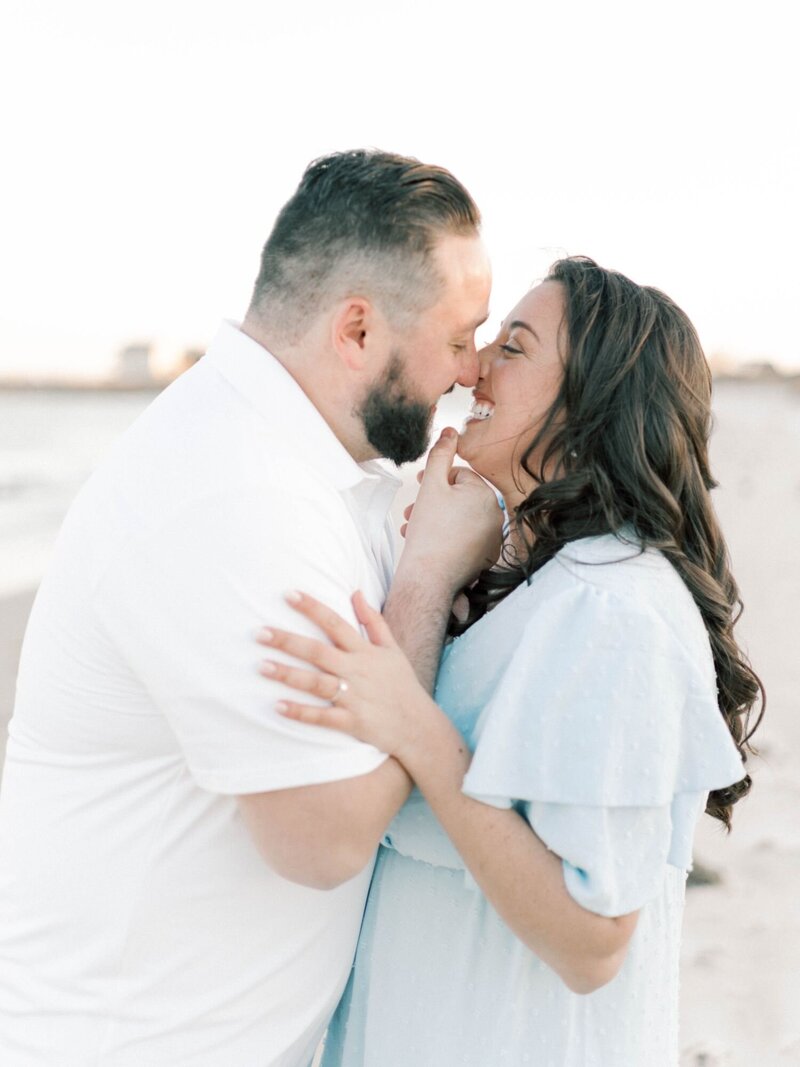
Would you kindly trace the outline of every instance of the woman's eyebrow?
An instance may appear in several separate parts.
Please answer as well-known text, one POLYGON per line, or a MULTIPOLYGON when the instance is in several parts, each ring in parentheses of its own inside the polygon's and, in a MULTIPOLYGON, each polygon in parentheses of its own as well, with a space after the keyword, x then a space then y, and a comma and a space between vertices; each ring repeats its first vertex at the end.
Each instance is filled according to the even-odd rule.
POLYGON ((523 328, 532 334, 537 341, 537 342, 541 343, 537 333, 530 325, 520 320, 515 320, 510 323, 508 329, 510 331, 517 327, 523 328))

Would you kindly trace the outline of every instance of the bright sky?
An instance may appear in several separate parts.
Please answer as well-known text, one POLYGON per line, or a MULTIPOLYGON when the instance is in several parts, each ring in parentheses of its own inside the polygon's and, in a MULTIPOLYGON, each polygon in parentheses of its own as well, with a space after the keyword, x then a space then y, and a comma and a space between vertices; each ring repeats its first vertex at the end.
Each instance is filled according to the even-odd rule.
POLYGON ((447 165, 467 184, 484 212, 484 234, 495 266, 492 329, 526 288, 560 253, 584 253, 671 294, 694 319, 707 352, 800 365, 797 329, 800 233, 800 78, 790 4, 782 0, 660 0, 536 0, 357 2, 246 0, 3 0, 0 16, 0 372, 91 374, 108 367, 121 342, 155 338, 163 347, 206 344, 220 318, 243 315, 265 236, 309 159, 334 149, 374 145, 447 165))

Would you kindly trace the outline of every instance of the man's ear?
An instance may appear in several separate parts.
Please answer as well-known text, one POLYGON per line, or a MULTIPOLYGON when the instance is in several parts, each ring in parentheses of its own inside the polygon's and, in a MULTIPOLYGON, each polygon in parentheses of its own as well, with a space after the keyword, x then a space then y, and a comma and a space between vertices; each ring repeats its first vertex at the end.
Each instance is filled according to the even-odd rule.
POLYGON ((331 321, 331 340, 332 346, 345 366, 350 370, 359 371, 363 369, 368 360, 368 344, 375 339, 373 335, 378 324, 375 309, 367 297, 348 297, 340 303, 331 321))

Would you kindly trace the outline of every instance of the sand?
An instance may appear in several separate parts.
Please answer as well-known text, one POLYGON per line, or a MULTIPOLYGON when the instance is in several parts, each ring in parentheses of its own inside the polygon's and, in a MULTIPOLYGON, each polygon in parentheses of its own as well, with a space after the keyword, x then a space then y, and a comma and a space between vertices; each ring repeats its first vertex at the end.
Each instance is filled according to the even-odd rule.
POLYGON ((746 609, 737 631, 768 691, 767 713, 756 740, 762 756, 751 761, 753 793, 735 809, 733 832, 727 839, 710 818, 702 818, 695 851, 697 858, 720 872, 722 883, 689 891, 685 924, 682 981, 682 1040, 685 1064, 770 1067, 800 1063, 800 776, 796 759, 800 748, 800 719, 797 714, 800 673, 796 612, 800 589, 800 394, 785 386, 726 382, 717 387, 717 424, 712 451, 715 473, 722 486, 714 495, 746 609))
MULTIPOLYGON (((800 1062, 800 779, 796 762, 800 746, 800 717, 796 713, 800 671, 794 610, 800 595, 800 395, 784 385, 722 381, 717 387, 717 424, 713 444, 714 469, 722 487, 714 494, 746 607, 738 632, 768 690, 769 706, 759 740, 761 756, 750 763, 755 785, 751 796, 736 808, 733 833, 728 837, 708 816, 703 818, 696 845, 696 859, 718 877, 718 882, 688 889, 682 968, 682 1067, 781 1067, 800 1062)), ((32 593, 0 600, 0 734, 11 709, 15 666, 32 593)))

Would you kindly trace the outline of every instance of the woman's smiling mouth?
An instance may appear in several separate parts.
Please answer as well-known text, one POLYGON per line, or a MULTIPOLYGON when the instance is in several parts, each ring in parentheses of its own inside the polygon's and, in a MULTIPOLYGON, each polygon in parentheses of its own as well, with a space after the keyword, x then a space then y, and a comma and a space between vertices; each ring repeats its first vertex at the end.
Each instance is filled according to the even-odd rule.
POLYGON ((471 405, 468 415, 468 420, 484 421, 490 418, 494 411, 494 403, 484 397, 475 397, 471 405))

